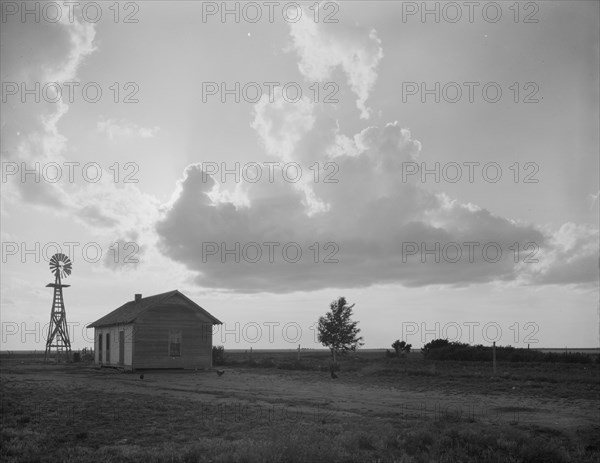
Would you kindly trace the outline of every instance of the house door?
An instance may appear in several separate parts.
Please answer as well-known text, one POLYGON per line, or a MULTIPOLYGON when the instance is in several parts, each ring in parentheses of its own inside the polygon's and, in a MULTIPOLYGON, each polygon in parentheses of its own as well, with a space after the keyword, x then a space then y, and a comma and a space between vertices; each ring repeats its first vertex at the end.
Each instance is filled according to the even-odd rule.
POLYGON ((125 341, 124 331, 120 331, 119 334, 119 365, 124 365, 124 353, 125 341))

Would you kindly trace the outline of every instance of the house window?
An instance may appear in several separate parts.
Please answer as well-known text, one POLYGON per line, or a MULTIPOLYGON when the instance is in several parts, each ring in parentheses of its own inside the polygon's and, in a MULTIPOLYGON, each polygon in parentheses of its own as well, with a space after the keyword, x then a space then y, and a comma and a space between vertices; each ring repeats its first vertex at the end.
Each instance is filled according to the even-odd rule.
POLYGON ((99 362, 102 362, 102 334, 99 334, 98 339, 98 348, 99 362))
POLYGON ((109 363, 110 361, 110 333, 106 333, 106 362, 109 363))
POLYGON ((181 331, 170 331, 169 334, 169 356, 181 356, 181 331))

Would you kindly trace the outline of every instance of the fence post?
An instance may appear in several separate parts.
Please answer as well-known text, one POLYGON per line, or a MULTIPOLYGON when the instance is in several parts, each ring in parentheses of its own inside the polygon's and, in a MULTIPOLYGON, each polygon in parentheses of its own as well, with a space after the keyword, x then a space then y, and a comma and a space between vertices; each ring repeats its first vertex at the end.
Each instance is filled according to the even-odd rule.
POLYGON ((495 377, 496 373, 496 344, 494 340, 493 345, 493 374, 495 377))

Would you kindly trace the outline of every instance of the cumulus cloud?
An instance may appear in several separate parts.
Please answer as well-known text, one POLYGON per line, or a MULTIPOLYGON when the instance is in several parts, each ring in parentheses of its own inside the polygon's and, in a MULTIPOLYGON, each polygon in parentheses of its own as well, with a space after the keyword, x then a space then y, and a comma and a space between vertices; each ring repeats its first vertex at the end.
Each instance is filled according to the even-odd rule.
MULTIPOLYGON (((69 217, 84 225, 98 240, 107 245, 115 241, 123 244, 132 241, 132 230, 137 230, 137 245, 153 244, 153 223, 157 219, 159 203, 150 196, 142 193, 134 184, 116 184, 111 180, 112 174, 105 171, 99 173, 100 180, 94 183, 78 181, 72 183, 66 179, 69 175, 64 164, 69 141, 60 129, 60 124, 70 109, 66 101, 66 90, 56 102, 21 103, 18 94, 14 104, 3 105, 3 121, 10 119, 12 125, 2 125, 2 159, 18 169, 16 175, 10 175, 3 185, 2 200, 4 206, 16 205, 20 207, 25 203, 39 208, 52 210, 54 214, 69 217), (63 171, 62 179, 56 182, 46 181, 44 168, 50 164, 58 165, 63 171), (24 169, 38 173, 21 176, 24 169)), ((26 81, 27 88, 33 88, 34 82, 55 82, 59 84, 77 80, 80 67, 97 49, 95 42, 96 32, 95 24, 83 21, 77 12, 72 23, 68 19, 68 15, 63 15, 59 23, 50 25, 37 25, 48 38, 50 52, 36 56, 36 67, 14 55, 6 68, 11 70, 6 80, 19 82, 26 81)), ((159 127, 147 128, 119 120, 106 119, 99 122, 99 128, 112 139, 121 136, 136 135, 143 138, 154 137, 159 127)), ((25 33, 19 29, 12 31, 13 37, 27 38, 25 33)), ((9 213, 10 207, 3 207, 3 216, 9 213)), ((107 266, 115 268, 110 262, 105 260, 107 266)))
MULTIPOLYGON (((290 104, 277 95, 271 103, 264 98, 255 105, 251 124, 266 153, 281 163, 296 163, 302 168, 303 178, 293 182, 283 180, 280 164, 275 171, 276 182, 243 183, 232 191, 203 171, 198 163, 188 166, 171 202, 166 206, 156 227, 162 252, 196 272, 196 283, 203 287, 248 293, 264 291, 280 293, 335 288, 352 288, 391 283, 408 286, 445 285, 461 286, 489 282, 506 282, 521 284, 586 284, 594 273, 590 263, 598 258, 597 230, 565 225, 557 232, 503 218, 472 203, 461 203, 445 194, 429 191, 414 178, 403 180, 404 163, 418 161, 422 144, 397 121, 380 126, 369 126, 353 134, 344 133, 332 110, 304 99, 290 104), (539 262, 526 260, 534 249, 539 262)), ((369 118, 366 102, 377 78, 377 67, 384 53, 375 32, 347 26, 331 28, 304 19, 291 25, 292 49, 297 53, 299 70, 307 80, 325 81, 339 68, 344 72, 363 118, 369 118)))
MULTIPOLYGON (((54 103, 43 101, 39 103, 19 103, 19 95, 13 95, 17 99, 15 104, 7 104, 3 111, 3 119, 14 121, 2 128, 2 158, 7 161, 14 162, 19 166, 19 170, 35 169, 36 165, 45 165, 51 162, 63 162, 62 156, 68 140, 59 130, 58 125, 60 121, 69 110, 69 106, 60 98, 54 103)), ((94 24, 76 20, 70 23, 64 14, 57 26, 45 32, 53 36, 53 42, 61 45, 52 49, 52 53, 45 56, 40 56, 41 64, 33 69, 29 66, 20 66, 16 61, 8 63, 12 74, 7 74, 6 80, 11 81, 20 76, 27 82, 20 82, 19 91, 23 85, 30 89, 38 82, 42 85, 48 82, 60 83, 75 80, 78 68, 86 57, 95 51, 94 39, 96 32, 94 24)), ((68 207, 70 201, 67 192, 57 183, 41 181, 34 175, 29 175, 24 178, 19 175, 13 176, 4 186, 5 202, 20 198, 30 203, 44 207, 51 206, 60 210, 68 207)))
POLYGON ((109 140, 113 141, 119 138, 135 137, 146 138, 154 138, 160 129, 158 126, 150 127, 143 127, 127 121, 110 119, 101 119, 97 124, 97 130, 101 133, 108 135, 109 140))
MULTIPOLYGON (((555 232, 549 232, 548 245, 542 252, 539 259, 532 255, 528 261, 539 261, 522 264, 523 277, 525 281, 535 284, 574 284, 578 285, 587 284, 597 285, 600 277, 599 258, 600 236, 597 228, 587 224, 576 224, 569 222, 564 224, 555 232)), ((532 254, 534 250, 530 249, 527 254, 532 254)))
MULTIPOLYGON (((285 101, 281 90, 276 88, 271 104, 268 97, 264 95, 255 106, 253 111, 254 119, 251 125, 264 147, 267 154, 279 160, 283 165, 297 163, 304 167, 305 172, 322 157, 319 152, 319 147, 314 145, 313 138, 306 135, 310 133, 322 133, 324 128, 320 126, 318 131, 313 131, 316 118, 313 105, 306 96, 294 103, 285 101), (314 146, 304 146, 308 142, 314 146)), ((293 186, 304 195, 303 203, 309 215, 328 210, 328 205, 316 197, 310 183, 310 176, 300 174, 298 180, 293 182, 293 186)), ((247 206, 247 196, 245 202, 247 206)))
POLYGON ((61 25, 67 30, 69 41, 71 45, 65 59, 58 64, 53 63, 45 65, 46 82, 65 82, 73 79, 76 75, 78 69, 85 58, 96 50, 94 40, 96 32, 94 23, 85 22, 80 19, 70 22, 67 15, 63 15, 60 20, 61 25))
POLYGON ((462 204, 442 194, 433 194, 415 183, 401 181, 402 163, 418 159, 421 147, 408 130, 396 122, 380 127, 369 127, 351 137, 342 136, 336 127, 322 115, 317 117, 312 129, 323 128, 328 137, 307 130, 304 137, 313 137, 313 143, 296 143, 292 159, 303 160, 310 155, 297 150, 318 147, 322 162, 332 161, 339 168, 337 183, 313 182, 307 185, 316 197, 328 205, 328 211, 310 214, 305 202, 304 191, 285 181, 247 187, 247 207, 239 207, 227 202, 214 202, 209 195, 218 185, 212 177, 204 175, 199 165, 188 166, 180 186, 179 194, 156 225, 163 252, 197 272, 196 282, 202 286, 242 292, 266 291, 283 292, 320 289, 330 287, 358 287, 384 283, 395 283, 413 286, 436 284, 464 285, 494 281, 512 281, 518 277, 519 267, 510 248, 514 242, 525 243, 533 242, 542 248, 548 245, 546 236, 534 227, 505 219, 471 204, 462 204), (293 263, 295 251, 284 257, 282 248, 289 243, 296 243, 302 251, 302 258, 293 263), (267 242, 278 243, 270 263, 267 242), (453 263, 457 251, 464 255, 453 263), (313 243, 319 243, 318 257, 313 243), (263 256, 253 263, 260 251, 263 256))
POLYGON ((332 27, 315 21, 305 12, 299 21, 290 24, 290 33, 292 41, 292 48, 299 56, 298 68, 306 80, 323 82, 332 78, 334 71, 339 68, 344 72, 348 85, 357 98, 356 105, 360 112, 360 117, 367 120, 370 116, 370 110, 365 103, 377 80, 377 68, 383 56, 383 50, 375 29, 367 30, 357 26, 343 26, 337 23, 332 27))

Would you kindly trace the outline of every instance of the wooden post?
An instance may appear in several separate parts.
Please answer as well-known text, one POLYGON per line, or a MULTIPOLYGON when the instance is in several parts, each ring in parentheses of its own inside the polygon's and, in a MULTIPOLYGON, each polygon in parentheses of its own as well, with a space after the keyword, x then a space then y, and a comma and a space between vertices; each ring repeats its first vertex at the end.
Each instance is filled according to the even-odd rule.
POLYGON ((298 347, 297 356, 297 360, 300 361, 300 350, 301 348, 299 343, 298 347))
POLYGON ((250 355, 249 353, 250 357, 250 360, 252 360, 252 352, 253 348, 251 346, 250 349, 250 355))
POLYGON ((495 377, 496 373, 496 345, 494 340, 493 345, 493 374, 495 377))

